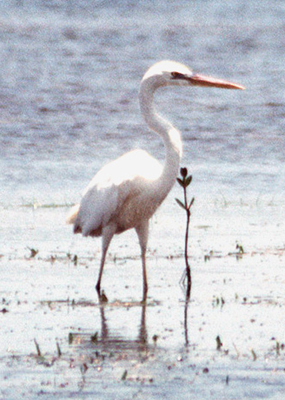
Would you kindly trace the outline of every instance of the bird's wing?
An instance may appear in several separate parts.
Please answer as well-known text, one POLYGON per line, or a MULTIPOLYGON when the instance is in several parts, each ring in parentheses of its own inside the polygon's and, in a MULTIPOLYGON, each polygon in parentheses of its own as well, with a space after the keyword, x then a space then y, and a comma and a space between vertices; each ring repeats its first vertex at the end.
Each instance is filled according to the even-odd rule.
POLYGON ((141 190, 141 182, 151 181, 159 178, 162 170, 160 163, 146 152, 142 150, 134 150, 111 162, 99 170, 85 190, 81 201, 77 219, 75 222, 75 230, 79 227, 85 237, 92 234, 100 234, 102 227, 106 226, 110 220, 117 214, 125 200, 130 196, 141 190))

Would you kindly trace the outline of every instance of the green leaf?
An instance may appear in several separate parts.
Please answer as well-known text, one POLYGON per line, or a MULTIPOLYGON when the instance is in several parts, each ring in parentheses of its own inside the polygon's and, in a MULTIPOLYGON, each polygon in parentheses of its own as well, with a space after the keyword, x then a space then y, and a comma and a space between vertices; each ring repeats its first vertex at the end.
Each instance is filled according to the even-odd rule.
POLYGON ((185 210, 186 210, 186 208, 184 204, 178 199, 177 198, 175 199, 179 206, 185 210))
POLYGON ((188 209, 190 209, 194 202, 195 198, 193 197, 189 205, 188 209))
POLYGON ((183 187, 185 187, 185 184, 183 180, 179 178, 177 178, 177 182, 183 187))
POLYGON ((185 187, 189 186, 192 180, 192 176, 191 175, 189 176, 185 179, 185 187))

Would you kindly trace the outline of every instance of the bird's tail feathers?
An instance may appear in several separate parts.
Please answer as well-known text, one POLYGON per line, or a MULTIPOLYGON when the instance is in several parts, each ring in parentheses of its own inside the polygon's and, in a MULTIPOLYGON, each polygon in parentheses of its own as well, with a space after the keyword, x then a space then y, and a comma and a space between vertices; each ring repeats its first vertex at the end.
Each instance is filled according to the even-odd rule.
POLYGON ((66 219, 66 223, 69 224, 74 224, 78 214, 79 208, 80 205, 78 204, 74 206, 73 206, 70 211, 66 219))

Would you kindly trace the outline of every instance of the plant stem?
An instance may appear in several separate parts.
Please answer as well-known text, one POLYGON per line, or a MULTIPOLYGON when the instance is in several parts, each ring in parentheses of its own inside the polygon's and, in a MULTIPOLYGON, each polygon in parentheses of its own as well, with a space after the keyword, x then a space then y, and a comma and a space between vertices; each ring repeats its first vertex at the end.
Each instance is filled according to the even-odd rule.
POLYGON ((177 181, 183 189, 184 199, 184 203, 179 200, 176 197, 176 201, 180 207, 186 211, 186 223, 185 240, 184 259, 185 257, 186 272, 183 277, 183 285, 186 278, 187 278, 186 299, 187 303, 190 299, 191 289, 192 283, 190 266, 188 260, 188 245, 189 229, 191 214, 191 207, 194 202, 194 197, 188 205, 187 194, 187 187, 191 184, 192 176, 188 174, 187 168, 180 168, 180 174, 182 179, 178 176, 177 181))
MULTIPOLYGON (((191 276, 191 271, 190 266, 188 260, 188 239, 189 233, 190 217, 191 215, 190 210, 187 206, 186 211, 186 222, 185 241, 185 249, 184 254, 185 258, 186 270, 187 282, 186 299, 188 300, 190 299, 191 287, 192 283, 191 276)), ((184 204, 186 205, 188 204, 187 199, 187 191, 185 186, 184 189, 184 204)))

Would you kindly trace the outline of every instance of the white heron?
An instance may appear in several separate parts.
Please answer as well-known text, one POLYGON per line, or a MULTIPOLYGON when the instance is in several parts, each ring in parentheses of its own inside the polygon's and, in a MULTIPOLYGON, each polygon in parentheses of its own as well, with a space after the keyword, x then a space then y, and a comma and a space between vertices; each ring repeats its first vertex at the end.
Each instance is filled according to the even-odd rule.
POLYGON ((149 128, 160 136, 164 143, 166 154, 164 166, 144 150, 134 150, 129 152, 109 163, 99 170, 85 190, 80 204, 73 207, 66 221, 74 226, 74 233, 80 233, 84 236, 102 236, 102 253, 99 273, 96 288, 100 299, 101 280, 107 251, 114 234, 119 234, 134 227, 138 236, 141 252, 143 279, 143 301, 146 301, 148 288, 146 265, 146 253, 148 237, 149 220, 164 200, 175 183, 179 168, 182 152, 182 144, 179 131, 169 122, 163 118, 157 113, 153 104, 154 93, 159 87, 174 86, 203 86, 230 89, 245 89, 240 85, 222 80, 193 73, 187 66, 173 61, 161 61, 149 68, 143 77, 140 85, 139 98, 141 112, 149 128))

